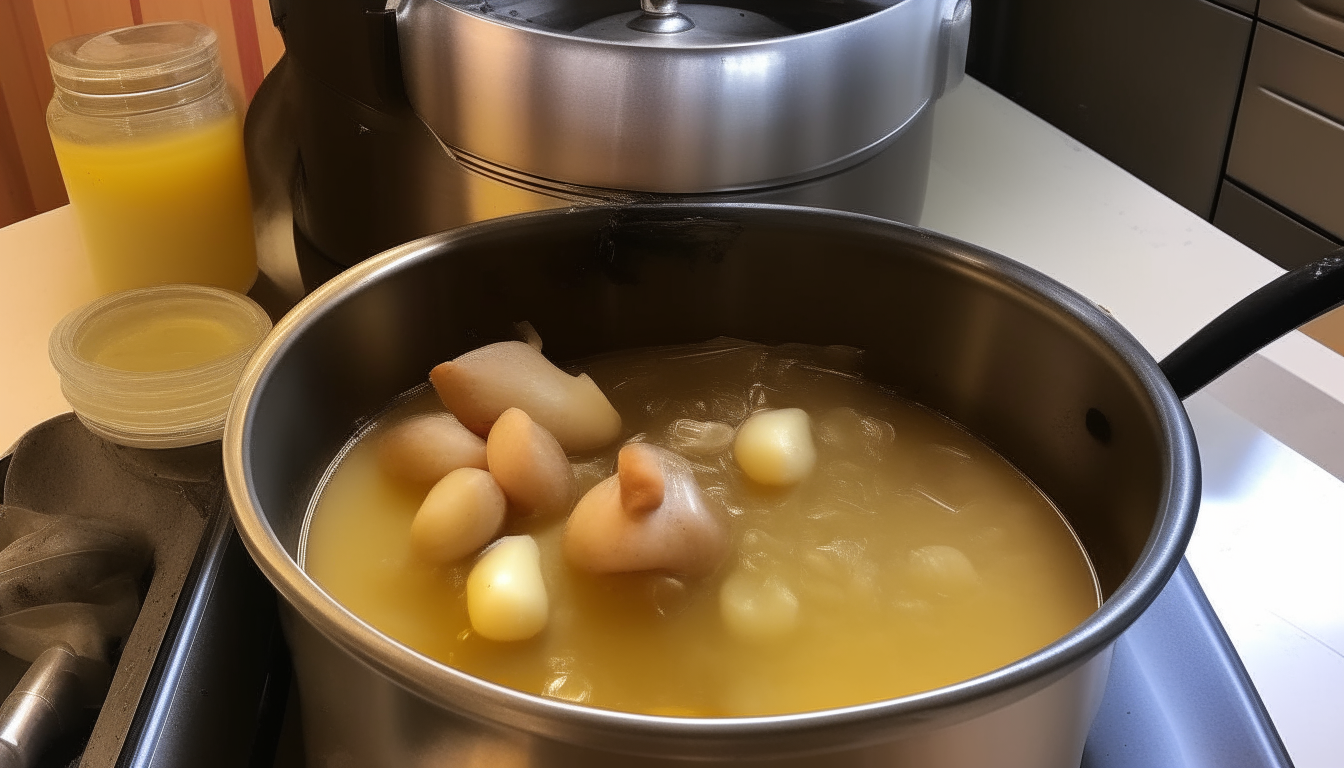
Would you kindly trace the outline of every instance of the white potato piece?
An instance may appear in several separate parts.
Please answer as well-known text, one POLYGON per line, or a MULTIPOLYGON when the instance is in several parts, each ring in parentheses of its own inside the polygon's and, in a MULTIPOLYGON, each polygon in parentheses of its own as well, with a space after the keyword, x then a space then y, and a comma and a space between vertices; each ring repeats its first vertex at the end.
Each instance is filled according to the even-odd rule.
POLYGON ((946 545, 929 545, 915 549, 909 554, 911 576, 938 594, 948 596, 964 593, 978 585, 980 581, 978 573, 971 561, 960 549, 946 545))
POLYGON ((733 446, 734 459, 750 479, 763 485, 786 486, 795 484, 808 476, 815 466, 817 455, 811 432, 810 418, 804 410, 796 408, 759 411, 752 415, 739 427, 733 446))
POLYGON ((567 452, 584 452, 608 445, 620 435, 621 417, 588 375, 570 376, 546 359, 538 348, 524 342, 510 341, 484 346, 435 367, 430 374, 430 379, 444 405, 469 429, 479 435, 486 436, 497 418, 510 408, 520 408, 550 432, 567 452))
POLYGON ((479 550, 491 541, 503 526, 507 505, 505 494, 488 471, 465 466, 451 472, 434 485, 425 498, 412 521, 410 532, 411 551, 418 557, 431 563, 446 564, 459 560, 479 550))
POLYGON ((790 588, 781 580, 737 570, 728 576, 721 586, 719 594, 720 615, 730 634, 743 641, 754 643, 769 643, 785 638, 795 630, 799 622, 799 601, 790 588))
POLYGON ((467 580, 467 603, 469 619, 473 630, 484 638, 499 642, 512 642, 532 638, 546 627, 549 616, 549 601, 540 566, 540 550, 532 537, 524 535, 503 537, 484 553, 472 569, 467 580))
POLYGON ((644 443, 632 443, 622 448, 617 458, 617 473, 591 489, 573 509, 562 536, 562 547, 567 561, 575 568, 592 573, 611 573, 662 570, 689 576, 707 575, 718 567, 728 552, 728 526, 708 505, 687 462, 667 449, 644 443))
POLYGON ((425 413, 408 418, 392 426, 380 439, 378 446, 379 466, 392 477, 423 485, 434 483, 453 471, 462 467, 487 468, 484 440, 466 428, 450 413, 425 413))
POLYGON ((486 456, 490 473, 502 489, 509 502, 511 514, 521 517, 567 514, 572 508, 577 494, 577 483, 571 466, 562 447, 552 435, 520 409, 510 408, 501 415, 492 428, 486 443, 486 456))

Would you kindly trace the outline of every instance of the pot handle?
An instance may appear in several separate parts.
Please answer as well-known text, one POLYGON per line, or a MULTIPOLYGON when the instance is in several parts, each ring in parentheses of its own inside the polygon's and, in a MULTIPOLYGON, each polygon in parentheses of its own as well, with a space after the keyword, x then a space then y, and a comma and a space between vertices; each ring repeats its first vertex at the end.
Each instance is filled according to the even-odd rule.
POLYGON ((1286 273, 1244 298, 1203 327, 1158 364, 1180 399, 1186 399, 1243 360, 1290 331, 1344 303, 1344 248, 1340 248, 1319 260, 1286 273))

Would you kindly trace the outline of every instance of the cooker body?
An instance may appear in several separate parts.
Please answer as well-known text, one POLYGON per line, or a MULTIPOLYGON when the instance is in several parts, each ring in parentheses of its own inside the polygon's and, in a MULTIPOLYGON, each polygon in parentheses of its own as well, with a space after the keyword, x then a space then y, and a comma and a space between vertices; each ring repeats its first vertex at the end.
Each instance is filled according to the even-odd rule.
MULTIPOLYGON (((818 25, 796 17, 819 2, 780 0, 766 5, 772 18, 787 22, 779 36, 696 44, 696 30, 678 34, 636 33, 621 41, 586 36, 575 24, 621 10, 621 4, 594 0, 478 4, 447 0, 402 0, 396 16, 402 68, 408 100, 426 125, 448 146, 492 166, 578 187, 653 193, 698 194, 777 186, 838 172, 876 153, 963 75, 970 22, 970 0, 910 0, 831 3, 854 14, 849 20, 818 25)), ((687 5, 688 16, 718 9, 713 5, 687 5)), ((730 8, 725 21, 751 12, 747 2, 740 12, 730 8)))
POLYGON ((579 205, 643 202, 756 202, 829 207, 915 224, 925 196, 935 101, 962 78, 970 19, 970 0, 742 0, 734 4, 769 14, 800 33, 742 44, 707 47, 648 47, 582 38, 571 33, 583 22, 639 7, 635 0, 502 1, 484 4, 454 0, 288 0, 276 20, 285 38, 286 55, 268 76, 250 106, 245 134, 256 220, 278 235, 262 239, 261 263, 287 263, 297 257, 308 290, 381 250, 439 231, 510 214, 579 205))

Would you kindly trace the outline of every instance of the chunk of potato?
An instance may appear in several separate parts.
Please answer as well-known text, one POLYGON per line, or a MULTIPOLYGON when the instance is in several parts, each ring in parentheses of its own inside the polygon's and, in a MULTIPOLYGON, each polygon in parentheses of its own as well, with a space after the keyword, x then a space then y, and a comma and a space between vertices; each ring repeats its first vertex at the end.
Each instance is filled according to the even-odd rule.
POLYGON ((519 408, 554 436, 566 452, 582 452, 608 445, 618 437, 621 429, 621 417, 588 375, 570 376, 544 357, 537 347, 517 341, 491 344, 469 352, 435 367, 430 374, 430 380, 444 405, 470 430, 481 436, 487 435, 496 419, 510 408, 519 408))
POLYGON ((499 642, 521 641, 535 636, 547 626, 549 615, 549 601, 540 566, 540 551, 533 537, 520 535, 503 537, 486 551, 472 569, 467 579, 467 603, 469 619, 473 630, 482 637, 499 642))
POLYGON ((520 409, 512 408, 504 412, 491 429, 486 446, 487 462, 491 473, 509 501, 511 513, 521 517, 560 515, 572 510, 577 494, 577 483, 571 466, 563 449, 552 435, 520 409))
POLYGON ((562 544, 567 561, 576 568, 593 573, 610 573, 661 570, 692 576, 706 575, 716 569, 728 552, 728 528, 716 512, 709 507, 688 463, 667 449, 644 443, 633 443, 622 448, 618 455, 616 474, 592 488, 578 503, 566 524, 562 544))
POLYGON ((502 527, 507 507, 505 495, 488 471, 470 467, 454 470, 434 485, 420 506, 411 524, 410 539, 412 551, 420 558, 432 563, 445 564, 459 560, 479 550, 491 541, 502 527))
POLYGON ((393 425, 381 438, 378 445, 379 465, 385 472, 394 477, 421 485, 433 484, 453 471, 463 467, 486 469, 485 441, 470 431, 448 412, 418 414, 393 425))
POLYGON ((795 484, 808 476, 816 465, 817 454, 811 433, 810 418, 806 412, 797 408, 760 411, 749 417, 739 428, 733 444, 734 458, 747 476, 755 482, 772 486, 786 486, 795 484))

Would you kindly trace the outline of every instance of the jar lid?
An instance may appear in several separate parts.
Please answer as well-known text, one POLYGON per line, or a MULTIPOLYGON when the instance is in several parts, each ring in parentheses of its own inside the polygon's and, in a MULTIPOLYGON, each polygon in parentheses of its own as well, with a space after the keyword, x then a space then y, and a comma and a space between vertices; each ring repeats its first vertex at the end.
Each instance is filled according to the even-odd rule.
POLYGON ((52 46, 48 54, 54 85, 65 90, 86 95, 107 95, 140 93, 174 87, 209 75, 216 66, 218 54, 217 34, 205 25, 186 20, 141 25, 67 39, 52 46))
POLYGON ((49 357, 61 380, 62 393, 82 422, 94 433, 119 444, 142 448, 173 448, 219 440, 230 403, 244 366, 272 325, 260 306, 240 293, 199 285, 169 285, 118 292, 97 300, 69 314, 55 327, 49 341, 49 357))

